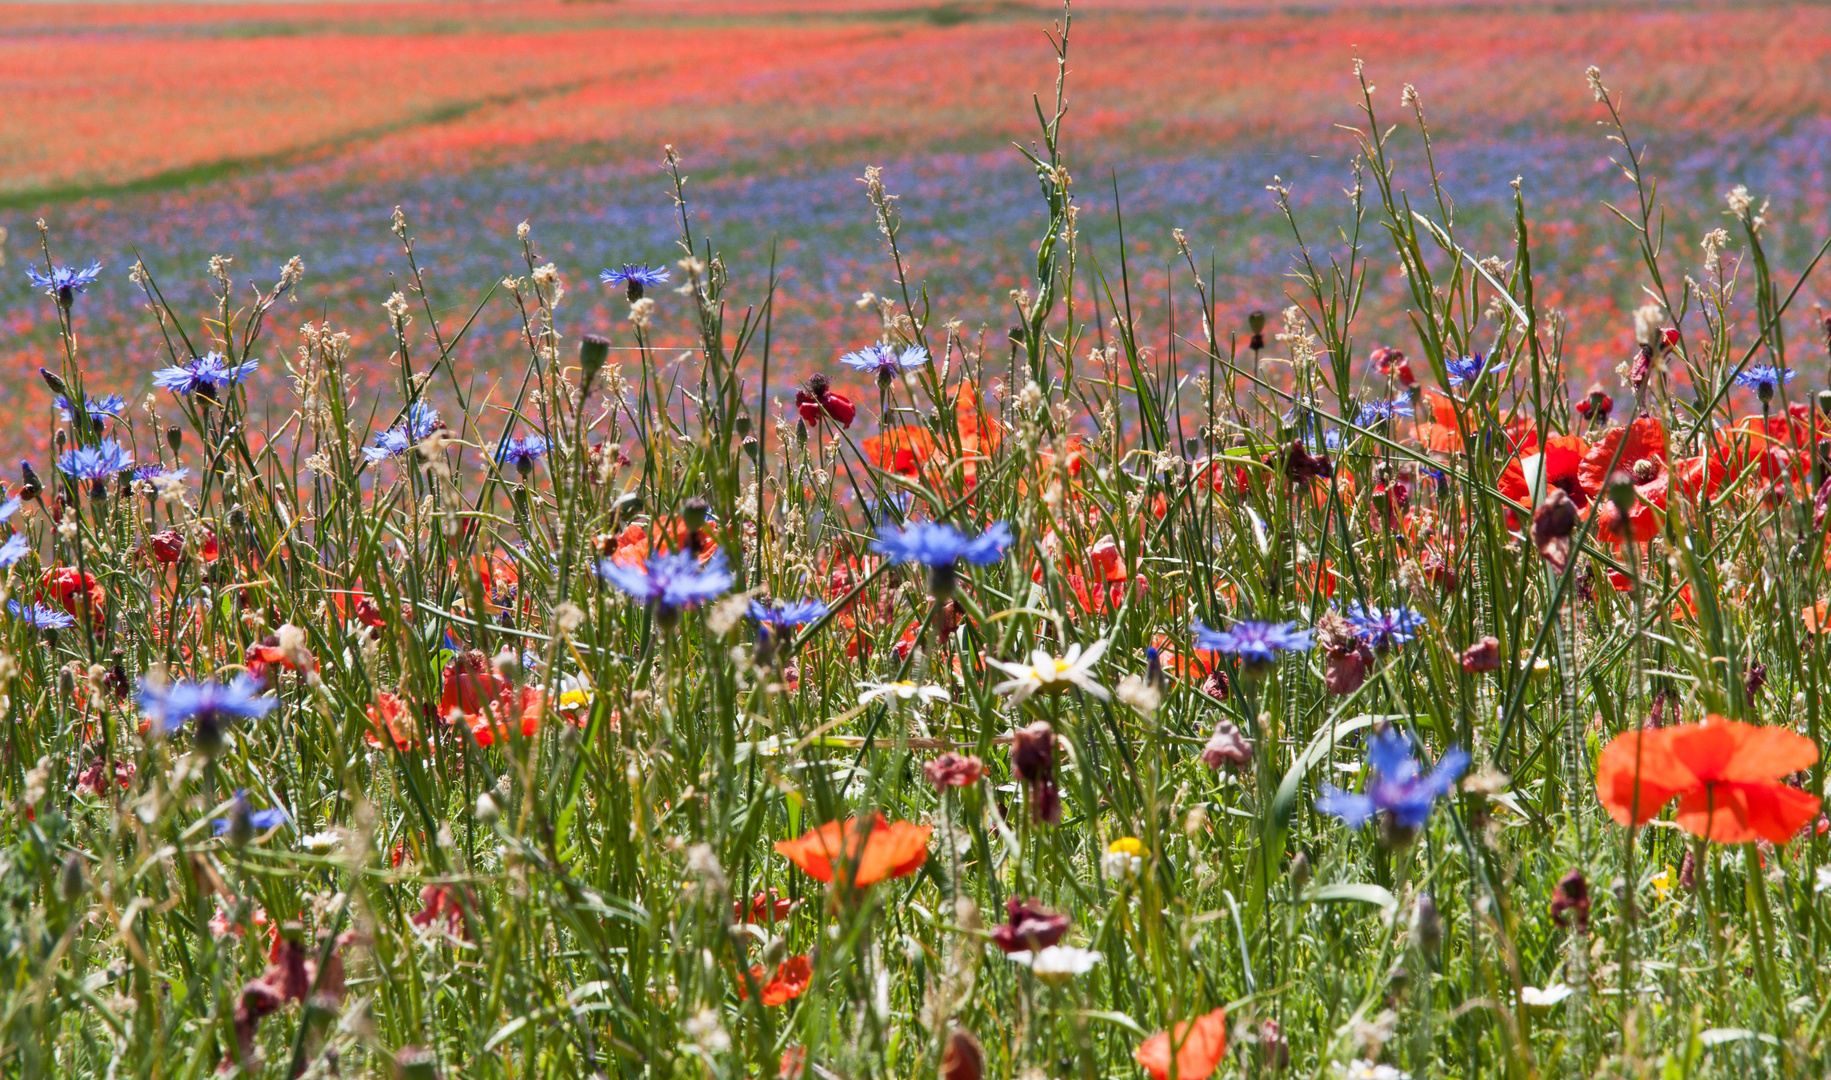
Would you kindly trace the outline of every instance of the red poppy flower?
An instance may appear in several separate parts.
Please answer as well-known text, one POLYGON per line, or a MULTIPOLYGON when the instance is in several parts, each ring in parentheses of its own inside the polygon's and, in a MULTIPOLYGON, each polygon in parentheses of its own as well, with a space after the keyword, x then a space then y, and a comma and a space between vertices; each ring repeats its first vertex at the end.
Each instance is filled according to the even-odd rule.
POLYGON ((377 704, 367 707, 367 715, 370 721, 372 730, 365 732, 365 739, 370 746, 379 747, 383 745, 380 736, 384 731, 399 751, 405 752, 414 746, 413 728, 406 701, 394 694, 382 691, 377 698, 377 704))
POLYGON ((39 602, 55 601, 68 614, 81 618, 78 609, 79 603, 85 604, 91 626, 100 624, 107 595, 105 590, 97 581, 94 575, 71 567, 58 567, 46 571, 42 577, 38 597, 39 602))
POLYGON ((825 375, 817 374, 809 379, 806 388, 797 390, 795 397, 797 409, 803 421, 811 426, 819 423, 823 417, 831 419, 848 429, 856 414, 856 405, 844 395, 831 390, 829 381, 825 375))
POLYGON ((880 469, 902 476, 913 478, 919 476, 925 465, 933 460, 937 452, 937 444, 932 434, 924 428, 906 426, 888 430, 880 435, 863 440, 862 449, 866 458, 880 469))
POLYGON ((757 891, 749 903, 747 912, 743 900, 734 901, 734 922, 761 925, 767 922, 780 922, 788 917, 795 904, 791 898, 781 896, 776 888, 772 887, 766 891, 757 891))
POLYGON ((525 685, 517 689, 505 681, 490 705, 491 713, 466 714, 465 718, 478 745, 485 747, 492 745, 498 736, 505 736, 511 728, 517 729, 523 737, 530 737, 538 733, 540 720, 544 710, 544 692, 536 687, 525 685))
POLYGON ((439 884, 426 886, 421 892, 422 910, 411 918, 411 922, 422 927, 430 927, 438 924, 446 934, 470 940, 465 913, 466 905, 475 910, 477 902, 475 892, 466 887, 461 893, 457 886, 439 884))
POLYGON ((774 848, 812 877, 827 884, 856 864, 853 884, 862 888, 881 880, 904 877, 921 867, 927 858, 926 844, 933 827, 902 821, 888 824, 880 813, 867 822, 860 819, 829 822, 796 839, 778 842, 774 848))
MULTIPOLYGON (((779 1006, 802 995, 811 986, 811 967, 807 955, 796 955, 779 964, 774 978, 763 986, 761 1000, 766 1007, 779 1006)), ((750 968, 750 975, 760 983, 764 977, 763 965, 755 965, 750 968)), ((747 996, 744 980, 738 982, 738 992, 741 1000, 747 996)))
POLYGON ((1135 1050, 1134 1058, 1156 1080, 1166 1080, 1170 1075, 1173 1043, 1181 1042, 1174 1055, 1178 1080, 1206 1080, 1218 1067, 1224 1056, 1226 1045, 1226 1015, 1224 1009, 1217 1009, 1193 1021, 1184 1021, 1172 1026, 1172 1031, 1159 1032, 1148 1039, 1135 1050))
POLYGON ((1578 468, 1579 485, 1594 504, 1591 512, 1602 506, 1598 534, 1606 542, 1620 543, 1623 539, 1618 510, 1603 496, 1612 461, 1616 468, 1630 475, 1639 498, 1629 512, 1629 521, 1634 539, 1641 542, 1650 539, 1658 532, 1658 512, 1665 510, 1669 477, 1666 431, 1660 421, 1651 417, 1641 417, 1625 427, 1614 428, 1586 452, 1578 468))
POLYGON ((1463 450, 1463 440, 1458 426, 1454 404, 1448 396, 1436 390, 1426 390, 1424 396, 1431 409, 1431 419, 1418 422, 1417 433, 1420 441, 1427 450, 1438 453, 1455 453, 1463 450))
POLYGON ((472 649, 459 653, 443 671, 440 704, 440 716, 448 719, 454 712, 469 716, 482 712, 482 701, 497 697, 507 683, 494 671, 487 656, 479 650, 472 649))
POLYGON ((1497 483, 1501 495, 1532 508, 1553 488, 1563 490, 1580 509, 1588 504, 1588 496, 1580 482, 1580 466, 1590 447, 1578 435, 1554 435, 1548 439, 1543 453, 1538 451, 1536 435, 1531 450, 1508 462, 1497 483))
POLYGON ((1814 765, 1820 753, 1811 739, 1783 727, 1750 725, 1710 715, 1704 723, 1626 732, 1614 738, 1604 749, 1598 761, 1596 785, 1599 799, 1618 824, 1641 824, 1653 819, 1667 802, 1678 797, 1677 825, 1689 832, 1719 843, 1745 843, 1760 838, 1781 845, 1820 813, 1821 799, 1781 782, 1781 778, 1814 765))

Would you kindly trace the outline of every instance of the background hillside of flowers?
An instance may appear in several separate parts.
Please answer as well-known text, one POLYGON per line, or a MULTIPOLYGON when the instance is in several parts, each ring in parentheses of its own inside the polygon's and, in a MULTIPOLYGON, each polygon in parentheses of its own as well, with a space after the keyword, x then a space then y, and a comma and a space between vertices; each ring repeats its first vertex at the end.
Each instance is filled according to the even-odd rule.
POLYGON ((0 511, 0 1064, 18 1076, 1081 1077, 1808 1076, 1831 1065, 1823 628, 1831 617, 1831 327, 1823 24, 1814 8, 1419 4, 1383 5, 831 5, 413 4, 0 6, 0 69, 19 108, 0 118, 5 266, 0 323, 13 409, 0 511))

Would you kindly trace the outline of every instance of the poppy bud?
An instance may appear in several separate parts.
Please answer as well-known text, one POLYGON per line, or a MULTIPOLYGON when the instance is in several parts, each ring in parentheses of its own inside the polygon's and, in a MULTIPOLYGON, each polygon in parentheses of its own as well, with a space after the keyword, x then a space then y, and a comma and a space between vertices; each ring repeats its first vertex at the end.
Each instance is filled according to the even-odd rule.
MULTIPOLYGON (((587 334, 581 338, 579 350, 579 360, 581 372, 580 392, 588 392, 596 376, 607 361, 611 342, 602 336, 587 334)), ((632 289, 639 292, 639 287, 632 282, 632 289)))
POLYGON ((1435 953, 1441 943, 1443 933, 1442 918, 1430 894, 1420 894, 1415 902, 1410 933, 1413 944, 1426 953, 1435 953))
POLYGON ((1637 493, 1634 486, 1634 475, 1618 470, 1608 476, 1605 486, 1606 494, 1624 519, 1628 515, 1637 499, 1637 493))
POLYGON ((238 796, 231 804, 228 814, 226 836, 231 846, 241 848, 251 841, 254 835, 254 828, 250 808, 245 798, 238 796))
POLYGON ((1292 858, 1288 872, 1290 880, 1294 890, 1301 891, 1307 884, 1311 875, 1310 861, 1304 852, 1298 851, 1292 858))
POLYGON ((1660 330, 1660 344, 1667 350, 1675 349, 1680 340, 1679 331, 1674 327, 1665 327, 1660 330))
POLYGON ((87 883, 84 862, 80 855, 74 852, 65 860, 60 877, 60 892, 66 903, 73 904, 81 898, 87 887, 87 883))
POLYGON ((941 1080, 982 1080, 984 1067, 983 1052, 976 1038, 965 1029, 955 1028, 949 1036, 941 1059, 940 1072, 941 1080))

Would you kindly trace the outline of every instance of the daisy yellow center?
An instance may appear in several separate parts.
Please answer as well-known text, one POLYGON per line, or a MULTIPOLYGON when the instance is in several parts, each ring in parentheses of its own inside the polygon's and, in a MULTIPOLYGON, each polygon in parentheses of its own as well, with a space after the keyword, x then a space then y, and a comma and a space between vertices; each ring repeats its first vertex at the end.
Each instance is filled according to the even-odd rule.
POLYGON ((1072 663, 1066 659, 1056 658, 1054 661, 1054 670, 1057 675, 1068 670, 1073 667, 1072 663))

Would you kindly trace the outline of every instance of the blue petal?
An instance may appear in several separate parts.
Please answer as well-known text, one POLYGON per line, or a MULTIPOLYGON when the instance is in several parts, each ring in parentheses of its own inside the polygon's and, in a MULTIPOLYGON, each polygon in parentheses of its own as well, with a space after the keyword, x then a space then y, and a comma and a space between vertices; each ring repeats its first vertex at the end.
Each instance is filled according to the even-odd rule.
POLYGON ((1320 812, 1339 817, 1351 828, 1360 828, 1374 815, 1376 808, 1372 800, 1366 796, 1343 791, 1325 783, 1321 785, 1322 794, 1315 802, 1315 808, 1320 812))

